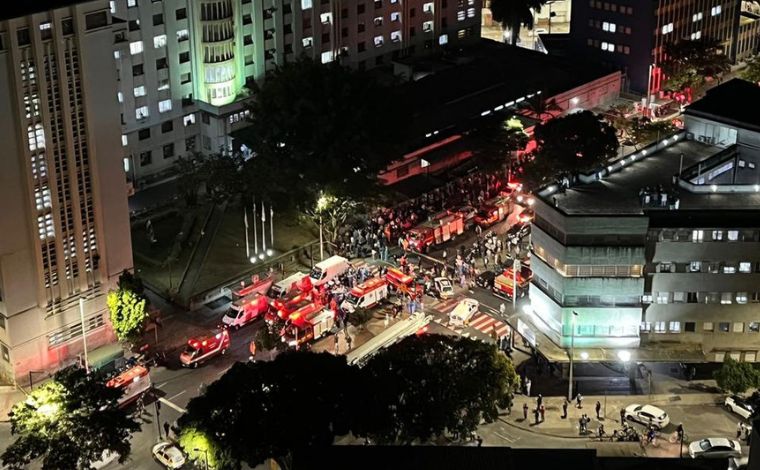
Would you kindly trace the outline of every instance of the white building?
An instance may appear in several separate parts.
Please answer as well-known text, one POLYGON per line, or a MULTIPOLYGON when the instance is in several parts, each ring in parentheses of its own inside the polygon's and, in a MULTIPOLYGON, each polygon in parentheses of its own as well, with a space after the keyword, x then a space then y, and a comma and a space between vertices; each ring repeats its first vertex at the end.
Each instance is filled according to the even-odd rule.
POLYGON ((6 378, 25 377, 28 372, 53 368, 76 358, 82 351, 82 330, 86 330, 90 349, 114 340, 106 316, 106 293, 124 269, 132 268, 131 244, 127 208, 127 189, 119 153, 120 141, 119 105, 115 95, 117 84, 111 65, 113 36, 108 1, 97 0, 45 10, 51 2, 21 2, 5 5, 0 15, 0 138, 3 147, 0 177, 0 344, 0 374, 6 378), (77 304, 84 298, 84 329, 77 304))
POLYGON ((337 60, 355 68, 370 68, 391 63, 394 58, 421 53, 479 37, 481 0, 163 0, 116 0, 111 2, 115 26, 114 58, 118 72, 125 168, 138 189, 171 176, 175 157, 192 151, 213 152, 231 145, 230 133, 244 125, 245 111, 243 103, 247 96, 246 84, 261 79, 278 65, 305 55, 324 63, 337 60))

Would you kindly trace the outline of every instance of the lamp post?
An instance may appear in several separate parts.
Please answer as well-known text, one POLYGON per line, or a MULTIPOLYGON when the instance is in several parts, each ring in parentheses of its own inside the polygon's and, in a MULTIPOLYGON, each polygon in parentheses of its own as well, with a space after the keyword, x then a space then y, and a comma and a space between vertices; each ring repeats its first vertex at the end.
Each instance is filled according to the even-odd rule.
POLYGON ((571 341, 569 359, 569 373, 568 396, 568 401, 572 401, 573 383, 573 368, 574 346, 574 340, 575 320, 578 315, 577 311, 573 311, 571 319, 571 341))
POLYGON ((320 260, 324 260, 323 237, 323 218, 322 216, 325 209, 327 209, 331 201, 330 197, 321 192, 316 204, 316 209, 319 215, 319 233, 320 255, 320 260))

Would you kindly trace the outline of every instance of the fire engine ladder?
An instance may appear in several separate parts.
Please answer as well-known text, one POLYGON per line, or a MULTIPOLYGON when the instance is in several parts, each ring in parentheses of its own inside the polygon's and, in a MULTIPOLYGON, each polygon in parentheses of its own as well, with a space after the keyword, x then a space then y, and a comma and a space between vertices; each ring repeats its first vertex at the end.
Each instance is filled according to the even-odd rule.
POLYGON ((346 357, 348 364, 355 365, 363 365, 366 361, 380 350, 389 346, 402 339, 415 333, 427 325, 432 319, 432 315, 426 315, 418 312, 408 318, 397 323, 387 328, 382 332, 365 343, 348 353, 346 357))

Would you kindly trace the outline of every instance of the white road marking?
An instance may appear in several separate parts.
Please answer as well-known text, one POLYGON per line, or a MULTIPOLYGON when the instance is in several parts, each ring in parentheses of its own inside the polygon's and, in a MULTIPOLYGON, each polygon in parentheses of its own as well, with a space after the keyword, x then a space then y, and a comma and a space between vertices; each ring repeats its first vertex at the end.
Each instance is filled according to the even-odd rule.
POLYGON ((172 400, 176 399, 179 396, 187 392, 184 390, 168 398, 167 400, 172 400))
POLYGON ((470 333, 468 332, 464 332, 460 334, 462 335, 461 336, 466 338, 470 336, 470 333))
POLYGON ((187 410, 162 397, 158 400, 162 403, 168 406, 178 412, 183 414, 187 412, 187 410))
POLYGON ((497 432, 494 432, 494 434, 502 439, 507 441, 511 443, 515 442, 515 439, 503 435, 497 432))

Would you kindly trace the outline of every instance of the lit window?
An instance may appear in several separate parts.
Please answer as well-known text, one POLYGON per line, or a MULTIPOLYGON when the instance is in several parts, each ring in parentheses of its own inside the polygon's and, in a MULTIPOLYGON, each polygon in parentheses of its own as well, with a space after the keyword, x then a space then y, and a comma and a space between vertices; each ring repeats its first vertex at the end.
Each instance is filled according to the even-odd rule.
POLYGON ((721 5, 718 5, 711 8, 711 16, 716 16, 720 14, 721 14, 722 9, 721 5))
POLYGON ((195 124, 196 120, 195 119, 195 114, 188 114, 183 117, 183 122, 184 126, 187 126, 195 124))
POLYGON ((739 272, 742 273, 751 273, 751 262, 740 262, 739 265, 739 272))
POLYGON ((736 230, 729 230, 728 233, 728 240, 731 241, 738 241, 739 237, 739 232, 736 230))
POLYGON ((334 60, 333 55, 333 51, 326 51, 321 53, 321 60, 322 64, 331 62, 334 60))
POLYGON ((159 112, 161 113, 169 111, 172 109, 172 101, 169 99, 165 100, 163 100, 158 102, 159 108, 159 112))
POLYGON ((137 0, 127 0, 127 6, 130 7, 135 7, 137 3, 137 0))
POLYGON ((696 31, 698 32, 690 33, 692 34, 690 36, 691 40, 696 40, 701 38, 701 31, 696 31))
POLYGON ((732 274, 736 273, 736 266, 730 265, 725 265, 727 266, 723 266, 723 273, 726 274, 732 274))
POLYGON ((654 329, 655 333, 665 333, 666 331, 666 322, 662 321, 656 321, 658 322, 654 322, 654 329))
POLYGON ((117 91, 117 99, 119 103, 123 103, 124 99, 123 98, 123 94, 120 90, 118 93, 117 91))
POLYGON ((320 20, 322 24, 328 24, 332 23, 332 13, 330 12, 325 12, 327 13, 322 13, 320 16, 320 20))
POLYGON ((124 134, 121 137, 123 146, 127 146, 128 144, 128 136, 124 134))
POLYGON ((402 38, 401 33, 400 31, 393 31, 390 36, 392 42, 401 42, 402 38))
POLYGON ((183 30, 178 30, 176 34, 178 43, 179 42, 184 41, 188 39, 189 39, 189 33, 187 29, 181 29, 183 30))
POLYGON ((42 125, 38 123, 33 126, 28 126, 28 142, 29 150, 32 151, 45 148, 45 136, 44 129, 42 125))
POLYGON ((165 34, 160 34, 162 35, 155 36, 153 39, 154 44, 154 48, 158 48, 165 47, 167 38, 165 34))
POLYGON ((703 325, 703 330, 706 331, 712 331, 714 330, 714 326, 712 322, 704 322, 703 325))
POLYGON ((673 321, 669 322, 669 332, 674 333, 679 333, 681 330, 681 325, 679 321, 673 321))
POLYGON ((312 8, 312 0, 301 0, 301 6, 302 10, 304 10, 312 8))
POLYGON ((439 45, 444 45, 448 43, 448 35, 446 34, 444 34, 439 37, 439 45))
POLYGON ((466 18, 466 12, 462 10, 457 12, 457 17, 458 21, 464 21, 466 18))
POLYGON ((433 21, 425 21, 423 24, 423 31, 425 32, 429 32, 433 31, 434 25, 433 21))
POLYGON ((747 292, 737 292, 736 295, 736 303, 739 304, 746 304, 748 301, 748 296, 747 292))
POLYGON ((659 292, 657 293, 656 302, 658 304, 668 304, 670 296, 669 297, 669 292, 659 292))
POLYGON ((725 293, 721 293, 721 304, 731 304, 732 302, 732 293, 728 292, 723 292, 725 293))
POLYGON ((692 241, 695 242, 699 242, 703 241, 704 235, 704 231, 702 230, 693 230, 692 233, 692 241))
POLYGON ((692 272, 700 272, 701 270, 701 261, 691 261, 689 267, 689 271, 692 272))
POLYGON ((474 8, 468 8, 467 11, 467 17, 470 18, 474 18, 476 15, 476 9, 474 8))
POLYGON ((130 43, 130 51, 132 55, 134 55, 143 52, 143 45, 142 41, 137 41, 130 43))
POLYGON ((673 23, 669 23, 667 24, 662 26, 661 31, 663 35, 673 32, 673 27, 674 29, 673 23))
POLYGON ((149 110, 147 106, 143 106, 136 109, 135 112, 136 119, 139 120, 146 118, 149 116, 149 110))
POLYGON ((430 2, 423 4, 423 11, 426 13, 433 13, 434 11, 434 4, 433 2, 430 2))
POLYGON ((390 16, 392 22, 396 22, 400 21, 400 13, 398 12, 392 12, 390 16))
POLYGON ((694 22, 699 21, 703 19, 703 13, 701 12, 697 13, 695 13, 692 17, 692 21, 694 22))
POLYGON ((51 29, 51 24, 50 22, 40 23, 39 28, 41 30, 47 30, 51 29))
POLYGON ((145 86, 141 85, 139 86, 134 88, 134 96, 137 97, 145 96, 146 95, 146 91, 145 86))
POLYGON ((713 230, 712 233, 712 240, 715 241, 719 241, 723 239, 723 231, 719 230, 713 230))
POLYGON ((115 0, 110 0, 109 3, 110 10, 111 14, 112 14, 116 13, 116 9, 115 0))
POLYGON ((170 88, 170 84, 168 79, 164 79, 164 80, 159 81, 159 85, 157 88, 158 91, 162 91, 167 90, 170 88))
POLYGON ((384 39, 382 35, 374 37, 374 43, 375 47, 379 47, 383 46, 384 42, 384 39))
POLYGON ((114 58, 117 60, 119 60, 121 56, 119 50, 115 50, 114 53, 114 58))
POLYGON ((306 37, 302 39, 302 44, 304 48, 309 48, 313 46, 313 37, 306 37))

